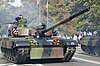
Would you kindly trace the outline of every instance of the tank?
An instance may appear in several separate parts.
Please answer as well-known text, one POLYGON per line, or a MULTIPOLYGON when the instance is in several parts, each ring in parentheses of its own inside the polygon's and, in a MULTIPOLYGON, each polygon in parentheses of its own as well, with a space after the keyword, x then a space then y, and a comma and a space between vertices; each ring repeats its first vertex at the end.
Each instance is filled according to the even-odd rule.
POLYGON ((81 48, 84 52, 90 55, 97 56, 99 56, 100 58, 100 28, 96 30, 93 32, 93 35, 87 35, 85 36, 80 40, 81 48))
POLYGON ((28 60, 44 59, 48 59, 46 60, 53 59, 61 59, 65 62, 69 62, 73 56, 76 50, 76 46, 78 46, 78 43, 74 40, 64 38, 56 36, 58 35, 52 30, 55 28, 58 26, 59 26, 66 23, 76 17, 90 10, 90 7, 87 7, 87 8, 69 17, 58 22, 52 26, 46 29, 37 29, 29 28, 25 27, 27 28, 19 27, 14 27, 10 30, 8 30, 8 36, 4 37, 1 37, 0 39, 2 44, 1 49, 3 56, 7 59, 14 63, 24 63, 30 61, 28 60))

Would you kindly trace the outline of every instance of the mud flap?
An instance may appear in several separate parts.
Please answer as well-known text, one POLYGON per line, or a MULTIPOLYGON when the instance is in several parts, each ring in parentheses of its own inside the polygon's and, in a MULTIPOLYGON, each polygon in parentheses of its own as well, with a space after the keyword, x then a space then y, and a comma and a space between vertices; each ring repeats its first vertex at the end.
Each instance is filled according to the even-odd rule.
POLYGON ((69 62, 73 56, 76 50, 76 48, 74 47, 69 48, 71 47, 67 48, 67 50, 63 59, 64 62, 69 62))

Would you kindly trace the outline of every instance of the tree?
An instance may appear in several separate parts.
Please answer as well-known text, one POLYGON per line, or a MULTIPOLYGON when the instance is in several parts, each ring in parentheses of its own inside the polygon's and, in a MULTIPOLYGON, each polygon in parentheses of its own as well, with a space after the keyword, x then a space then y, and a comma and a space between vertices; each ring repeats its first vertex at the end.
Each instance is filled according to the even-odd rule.
POLYGON ((68 16, 68 15, 65 5, 66 7, 65 2, 64 0, 58 0, 60 1, 56 0, 49 0, 49 8, 48 12, 49 10, 49 15, 53 17, 51 18, 54 18, 57 22, 62 19, 63 19, 68 16))
MULTIPOLYGON (((77 18, 79 18, 77 21, 77 28, 79 31, 81 27, 82 28, 84 29, 84 26, 82 26, 82 24, 85 25, 92 25, 95 26, 94 25, 98 28, 100 28, 100 15, 99 17, 100 13, 100 3, 99 5, 100 1, 100 0, 95 0, 97 1, 93 0, 65 0, 67 1, 66 6, 67 6, 71 7, 69 9, 70 14, 75 13, 73 12, 79 11, 83 9, 87 6, 91 4, 92 7, 90 11, 85 14, 84 14, 77 18), (81 25, 80 26, 80 24, 81 24, 81 25)), ((91 28, 92 29, 94 29, 94 27, 92 27, 91 28)), ((86 27, 89 28, 91 27, 87 27, 89 26, 86 27)), ((81 30, 82 30, 82 29, 81 28, 81 30)))
MULTIPOLYGON (((55 0, 49 0, 49 5, 50 3, 49 7, 49 11, 50 17, 51 15, 53 19, 54 18, 56 22, 60 22, 59 21, 70 16, 69 9, 71 7, 67 6, 66 5, 66 1, 64 0, 59 0, 61 1, 55 0)), ((60 28, 62 28, 66 33, 67 31, 67 34, 73 35, 71 34, 76 33, 76 27, 75 29, 76 23, 75 21, 73 24, 71 23, 72 21, 68 23, 63 25, 64 26, 60 26, 60 28)))

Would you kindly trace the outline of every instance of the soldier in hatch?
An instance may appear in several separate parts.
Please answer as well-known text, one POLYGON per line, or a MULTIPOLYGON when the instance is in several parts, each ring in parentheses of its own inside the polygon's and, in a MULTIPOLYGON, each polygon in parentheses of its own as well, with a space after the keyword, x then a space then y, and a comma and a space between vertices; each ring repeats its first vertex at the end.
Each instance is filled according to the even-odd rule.
POLYGON ((38 30, 42 30, 46 29, 46 25, 43 23, 42 23, 38 25, 37 28, 38 30))
POLYGON ((27 20, 25 18, 24 19, 22 15, 20 15, 14 19, 17 21, 17 24, 15 24, 19 27, 28 27, 26 26, 27 20))

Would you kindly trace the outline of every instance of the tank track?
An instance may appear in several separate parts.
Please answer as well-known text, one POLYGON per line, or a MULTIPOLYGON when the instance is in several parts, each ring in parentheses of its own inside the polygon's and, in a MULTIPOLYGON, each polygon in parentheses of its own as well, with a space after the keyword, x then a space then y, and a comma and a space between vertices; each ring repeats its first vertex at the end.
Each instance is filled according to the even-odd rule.
MULTIPOLYGON (((24 48, 22 47, 20 48, 12 48, 14 49, 1 48, 5 59, 6 59, 16 64, 30 63, 30 61, 31 61, 29 56, 30 54, 29 55, 30 50, 29 47, 25 48, 24 46, 24 48)), ((64 58, 62 60, 65 62, 69 62, 73 56, 76 50, 76 48, 74 47, 67 47, 67 49, 64 49, 65 53, 64 54, 64 58)))
POLYGON ((96 56, 100 56, 100 46, 91 46, 81 45, 81 49, 86 53, 90 55, 96 56))
POLYGON ((2 53, 3 51, 4 58, 14 63, 18 64, 22 63, 20 64, 25 63, 26 63, 26 61, 29 62, 29 52, 29 48, 18 48, 10 49, 2 48, 2 53), (27 60, 28 60, 28 61, 27 61, 27 60))
POLYGON ((76 49, 76 47, 67 47, 67 50, 64 55, 63 61, 65 62, 69 62, 75 53, 76 49))

